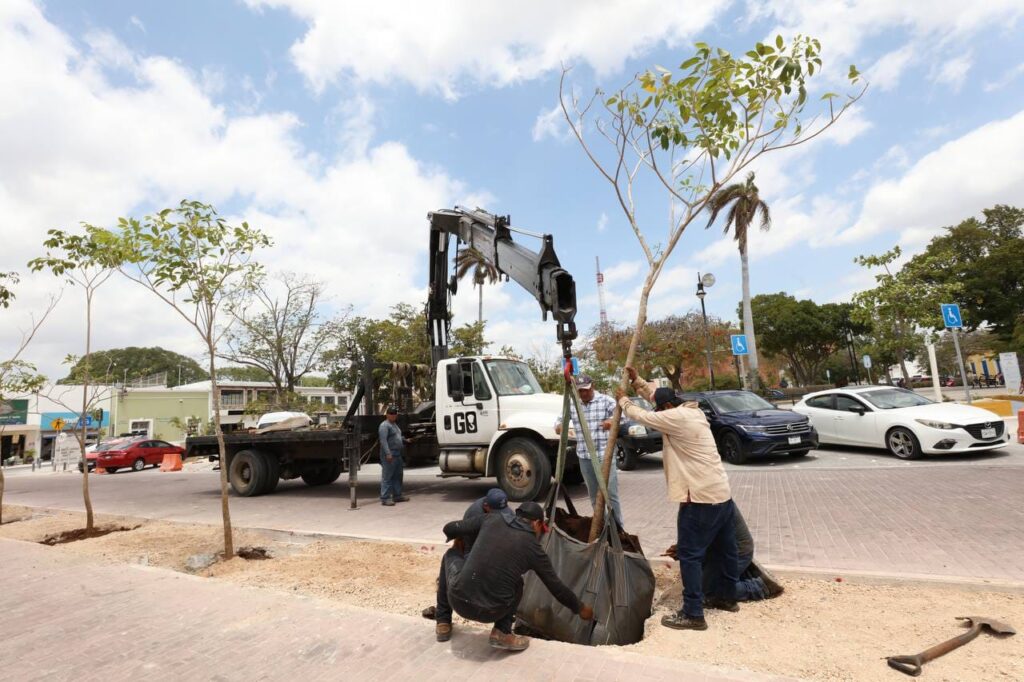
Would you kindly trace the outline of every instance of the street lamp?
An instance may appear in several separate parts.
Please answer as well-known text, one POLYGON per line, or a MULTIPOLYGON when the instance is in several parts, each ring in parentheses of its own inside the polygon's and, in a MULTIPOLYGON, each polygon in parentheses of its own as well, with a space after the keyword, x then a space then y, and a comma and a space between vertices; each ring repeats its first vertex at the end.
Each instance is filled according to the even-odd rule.
POLYGON ((716 390, 715 383, 715 379, 712 362, 711 340, 708 331, 706 312, 704 300, 706 294, 705 289, 713 286, 716 280, 712 273, 707 273, 702 275, 698 272, 698 282, 696 295, 700 299, 701 305, 704 333, 706 345, 706 356, 711 388, 712 391, 716 390))

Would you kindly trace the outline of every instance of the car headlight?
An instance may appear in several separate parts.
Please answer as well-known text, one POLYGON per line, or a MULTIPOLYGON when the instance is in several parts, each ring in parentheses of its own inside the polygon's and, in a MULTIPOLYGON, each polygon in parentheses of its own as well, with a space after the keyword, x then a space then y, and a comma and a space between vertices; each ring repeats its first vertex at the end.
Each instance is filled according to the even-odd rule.
POLYGON ((742 424, 738 426, 745 431, 749 433, 765 433, 765 428, 767 428, 763 426, 751 425, 744 425, 742 424))
POLYGON ((628 434, 635 437, 646 436, 648 432, 646 426, 639 424, 629 425, 628 434))
POLYGON ((933 428, 943 430, 948 430, 958 428, 957 426, 946 422, 937 421, 922 419, 916 419, 915 421, 923 425, 933 428))

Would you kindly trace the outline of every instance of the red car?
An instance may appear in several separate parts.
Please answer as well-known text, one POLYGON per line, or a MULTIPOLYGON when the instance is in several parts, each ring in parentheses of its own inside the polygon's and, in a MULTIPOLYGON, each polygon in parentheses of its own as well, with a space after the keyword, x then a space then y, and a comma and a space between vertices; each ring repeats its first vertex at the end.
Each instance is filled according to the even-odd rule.
POLYGON ((165 454, 177 454, 184 456, 184 449, 161 440, 147 439, 129 440, 109 441, 98 446, 97 451, 86 455, 93 467, 98 466, 103 468, 107 473, 113 473, 122 468, 130 468, 135 471, 142 471, 147 465, 160 466, 165 454))

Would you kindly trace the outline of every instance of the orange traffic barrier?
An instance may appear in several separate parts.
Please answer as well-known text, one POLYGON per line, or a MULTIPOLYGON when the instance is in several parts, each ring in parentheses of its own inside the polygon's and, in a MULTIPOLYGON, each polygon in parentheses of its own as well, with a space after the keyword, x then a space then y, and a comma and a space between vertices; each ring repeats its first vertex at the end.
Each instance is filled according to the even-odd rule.
POLYGON ((181 471, 183 467, 181 455, 177 453, 169 453, 164 455, 160 469, 163 472, 168 472, 181 471))
POLYGON ((1024 409, 1018 411, 1018 442, 1024 444, 1024 409))
POLYGON ((93 474, 98 475, 105 475, 108 473, 104 468, 97 465, 96 465, 92 471, 93 474))

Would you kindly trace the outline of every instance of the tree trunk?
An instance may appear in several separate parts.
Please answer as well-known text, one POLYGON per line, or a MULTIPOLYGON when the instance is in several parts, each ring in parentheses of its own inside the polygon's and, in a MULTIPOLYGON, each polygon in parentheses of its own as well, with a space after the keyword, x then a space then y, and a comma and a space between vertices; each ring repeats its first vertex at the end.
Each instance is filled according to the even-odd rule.
MULTIPOLYGON (((5 475, 3 469, 2 455, 0 455, 0 526, 3 522, 3 498, 5 487, 5 475)), ((0 438, 2 438, 3 431, 6 430, 4 426, 0 425, 0 438)))
POLYGON ((94 525, 94 517, 89 487, 89 473, 86 454, 86 437, 87 433, 86 414, 88 407, 88 387, 91 376, 89 355, 91 351, 91 309, 92 291, 86 291, 86 345, 83 384, 83 401, 80 415, 81 429, 81 435, 79 442, 83 477, 82 481, 83 497, 86 510, 86 533, 92 532, 94 525))
POLYGON ((483 292, 483 282, 478 282, 479 291, 478 312, 478 323, 482 323, 483 292))
MULTIPOLYGON (((650 293, 660 271, 660 267, 652 267, 648 274, 640 297, 637 320, 627 353, 625 365, 629 366, 633 365, 635 354, 646 320, 647 306, 650 293)), ((617 403, 611 419, 608 443, 601 463, 602 475, 607 484, 609 480, 619 428, 619 423, 621 415, 621 409, 617 403)), ((589 538, 590 543, 594 541, 600 533, 604 525, 605 502, 603 493, 598 491, 595 504, 589 538)), ((620 381, 620 386, 625 390, 629 388, 628 375, 624 371, 620 381)))
POLYGON ((741 261, 742 286, 743 328, 749 352, 749 366, 748 390, 757 391, 760 387, 759 366, 751 304, 748 257, 746 239, 745 234, 739 245, 741 261))
POLYGON ((217 439, 220 465, 220 484, 222 515, 224 538, 224 559, 228 560, 234 557, 232 530, 229 507, 228 484, 228 462, 223 434, 221 427, 219 386, 216 378, 215 363, 215 348, 212 338, 213 330, 208 330, 207 342, 210 368, 212 405, 215 433, 217 439))

